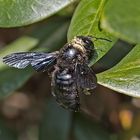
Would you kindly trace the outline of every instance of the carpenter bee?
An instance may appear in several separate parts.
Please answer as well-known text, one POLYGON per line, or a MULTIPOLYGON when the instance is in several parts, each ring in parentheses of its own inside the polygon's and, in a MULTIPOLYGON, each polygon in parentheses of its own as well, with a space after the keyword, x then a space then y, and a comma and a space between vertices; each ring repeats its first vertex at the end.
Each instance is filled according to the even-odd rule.
MULTIPOLYGON (((53 53, 37 52, 23 52, 15 53, 8 55, 3 58, 3 62, 8 65, 15 68, 22 69, 30 65, 38 72, 45 71, 53 67, 54 69, 52 72, 52 80, 51 84, 52 88, 52 94, 56 99, 57 102, 63 107, 69 109, 73 111, 79 111, 80 109, 80 99, 79 94, 89 94, 89 91, 96 88, 97 86, 97 79, 95 74, 93 70, 88 66, 91 59, 97 55, 92 38, 94 37, 88 36, 76 36, 70 42, 66 44, 59 51, 51 52, 53 53)), ((98 39, 103 39, 101 38, 95 38, 98 39)))

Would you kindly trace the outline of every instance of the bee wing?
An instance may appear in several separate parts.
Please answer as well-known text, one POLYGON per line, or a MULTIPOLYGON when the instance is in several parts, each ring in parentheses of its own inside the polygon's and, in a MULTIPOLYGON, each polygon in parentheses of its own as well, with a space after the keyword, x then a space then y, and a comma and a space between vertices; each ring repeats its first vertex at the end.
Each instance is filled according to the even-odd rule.
POLYGON ((22 69, 28 66, 29 65, 30 65, 37 71, 44 71, 49 67, 56 63, 56 60, 59 52, 57 51, 52 53, 35 52, 23 52, 15 53, 8 55, 3 58, 3 62, 8 65, 12 67, 19 68, 17 69, 22 69))
POLYGON ((95 74, 93 70, 89 66, 85 64, 86 65, 77 64, 76 67, 76 74, 75 72, 76 76, 75 74, 77 85, 77 87, 83 90, 84 91, 86 91, 83 93, 88 94, 89 94, 88 91, 93 89, 97 87, 97 79, 95 74), (86 92, 87 90, 87 93, 86 92))

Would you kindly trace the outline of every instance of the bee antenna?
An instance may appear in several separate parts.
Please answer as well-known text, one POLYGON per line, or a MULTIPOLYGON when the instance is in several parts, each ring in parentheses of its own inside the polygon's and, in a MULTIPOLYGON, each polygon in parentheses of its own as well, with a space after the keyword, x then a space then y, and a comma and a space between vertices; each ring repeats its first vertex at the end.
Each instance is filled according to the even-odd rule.
POLYGON ((110 42, 113 42, 111 40, 104 38, 100 38, 93 36, 88 36, 91 38, 95 38, 95 42, 97 40, 102 40, 110 42))

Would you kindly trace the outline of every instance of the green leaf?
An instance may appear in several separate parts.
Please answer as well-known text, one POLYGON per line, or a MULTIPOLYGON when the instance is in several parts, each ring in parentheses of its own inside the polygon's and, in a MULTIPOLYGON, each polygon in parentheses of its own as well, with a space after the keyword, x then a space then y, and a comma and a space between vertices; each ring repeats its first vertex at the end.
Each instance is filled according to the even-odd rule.
POLYGON ((45 110, 43 120, 42 118, 42 123, 40 129, 40 135, 39 140, 68 140, 69 138, 71 123, 71 112, 67 110, 64 109, 57 104, 56 101, 52 100, 50 100, 47 102, 47 106, 45 110))
POLYGON ((91 120, 80 115, 77 115, 75 119, 74 130, 74 134, 76 138, 76 140, 110 140, 110 137, 108 132, 106 132, 105 128, 102 128, 99 124, 92 121, 91 120))
POLYGON ((34 71, 32 69, 20 70, 12 68, 7 68, 0 70, 0 78, 1 76, 0 81, 0 99, 6 98, 8 96, 14 91, 18 88, 19 88, 31 77, 34 71))
POLYGON ((0 139, 3 140, 18 140, 17 135, 14 131, 7 127, 3 121, 5 120, 0 120, 0 139))
POLYGON ((140 45, 137 45, 137 46, 133 48, 131 52, 118 64, 116 66, 109 70, 104 72, 97 75, 99 84, 103 85, 104 86, 119 92, 122 93, 126 94, 130 96, 136 97, 140 97, 139 87, 140 87, 140 52, 140 45))
POLYGON ((101 13, 102 13, 102 9, 104 8, 106 0, 82 0, 78 6, 75 12, 70 25, 68 32, 68 40, 71 40, 74 36, 81 35, 85 35, 83 36, 89 35, 93 35, 91 36, 106 38, 112 40, 112 42, 102 41, 104 40, 99 40, 95 42, 94 41, 96 50, 97 48, 98 54, 98 59, 102 57, 111 47, 114 43, 115 43, 116 39, 106 32, 102 31, 99 26, 101 13))
POLYGON ((105 7, 104 13, 102 17, 101 24, 103 29, 111 33, 117 37, 127 41, 136 43, 140 43, 140 9, 138 5, 140 5, 140 1, 138 0, 133 0, 133 4, 131 0, 123 0, 123 3, 122 0, 108 0, 108 2, 105 7))
POLYGON ((0 27, 13 27, 26 25, 39 21, 48 17, 65 7, 74 1, 75 0, 19 0, 0 0, 0 27))
POLYGON ((106 54, 96 63, 91 67, 95 70, 94 71, 96 74, 99 73, 103 72, 113 67, 117 64, 132 50, 135 45, 136 44, 131 44, 122 40, 118 39, 117 41, 107 53, 108 54, 106 54))
MULTIPOLYGON (((38 37, 34 38, 30 37, 22 38, 9 45, 2 51, 1 52, 0 56, 2 57, 10 53, 20 51, 28 51, 35 47, 36 46, 38 42, 38 39, 41 40, 40 37, 45 39, 45 40, 38 44, 38 45, 43 47, 37 50, 36 48, 36 51, 50 51, 57 47, 57 48, 62 46, 63 43, 64 45, 65 40, 66 32, 68 25, 68 23, 63 21, 61 22, 61 26, 55 27, 54 29, 50 30, 51 26, 53 26, 53 22, 54 22, 52 19, 51 24, 49 23, 50 26, 46 26, 46 24, 44 28, 45 33, 43 31, 42 34, 44 35, 35 35, 38 37), (45 29, 46 28, 48 28, 48 31, 45 29), (46 46, 51 46, 50 48, 46 46), (51 32, 51 36, 50 34, 51 32), (44 37, 45 35, 45 38, 44 37)), ((9 96, 14 91, 22 86, 34 73, 34 71, 30 68, 25 69, 21 70, 9 67, 5 65, 1 62, 0 65, 0 99, 2 99, 5 97, 9 96)))

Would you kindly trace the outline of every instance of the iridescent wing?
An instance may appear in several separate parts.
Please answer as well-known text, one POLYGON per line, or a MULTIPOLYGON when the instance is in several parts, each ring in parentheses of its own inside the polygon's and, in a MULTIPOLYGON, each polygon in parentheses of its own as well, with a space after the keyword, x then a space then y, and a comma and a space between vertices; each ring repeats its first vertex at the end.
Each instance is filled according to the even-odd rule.
POLYGON ((44 71, 48 69, 48 68, 56 63, 56 60, 59 53, 58 51, 52 53, 36 52, 23 52, 15 53, 8 55, 3 58, 3 62, 11 67, 16 67, 14 68, 22 69, 28 66, 29 65, 31 65, 33 68, 34 69, 38 72, 40 71, 44 71))
POLYGON ((76 80, 75 78, 77 85, 78 89, 83 90, 81 91, 87 95, 91 93, 89 91, 97 87, 97 79, 95 74, 93 70, 86 64, 77 64, 75 70, 76 71, 75 74, 76 80))

